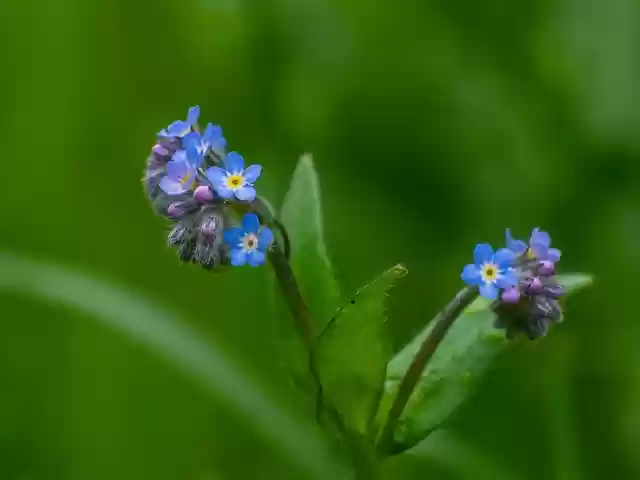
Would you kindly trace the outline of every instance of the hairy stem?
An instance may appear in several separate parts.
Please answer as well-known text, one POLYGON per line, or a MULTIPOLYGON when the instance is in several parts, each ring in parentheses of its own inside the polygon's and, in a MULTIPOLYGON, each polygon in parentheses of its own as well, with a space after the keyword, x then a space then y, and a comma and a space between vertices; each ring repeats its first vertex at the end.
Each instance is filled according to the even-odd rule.
POLYGON ((294 318, 299 332, 310 354, 314 345, 315 337, 311 316, 308 307, 301 294, 297 281, 289 263, 288 258, 290 248, 288 235, 284 226, 270 210, 266 203, 257 197, 251 204, 251 210, 257 214, 263 222, 276 227, 282 233, 284 244, 284 252, 277 241, 270 249, 268 257, 277 279, 280 289, 283 294, 289 310, 294 318))
POLYGON ((379 439, 377 448, 379 453, 388 454, 393 444, 394 432, 407 404, 429 361, 433 356, 438 346, 450 328, 463 311, 478 297, 478 287, 466 287, 457 294, 454 298, 432 321, 434 325, 406 372, 401 382, 379 439))

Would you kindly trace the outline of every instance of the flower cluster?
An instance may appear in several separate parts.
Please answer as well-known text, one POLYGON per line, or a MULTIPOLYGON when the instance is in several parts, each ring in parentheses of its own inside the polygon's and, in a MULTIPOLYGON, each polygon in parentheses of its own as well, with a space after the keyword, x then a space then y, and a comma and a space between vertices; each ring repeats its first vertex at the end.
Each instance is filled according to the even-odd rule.
POLYGON ((260 225, 257 215, 247 212, 256 198, 255 182, 261 177, 262 168, 259 164, 246 167, 243 157, 236 152, 225 153, 226 140, 220 127, 209 123, 203 132, 198 126, 200 108, 196 106, 189 109, 186 120, 175 121, 157 134, 157 140, 148 158, 143 183, 146 194, 158 214, 166 217, 172 221, 172 227, 168 237, 168 244, 177 248, 181 261, 198 263, 209 269, 225 264, 258 266, 265 263, 267 250, 273 243, 273 234, 268 227, 260 225), (240 219, 241 214, 245 214, 241 220, 242 228, 233 226, 234 222, 240 219))
POLYGON ((558 284, 555 274, 555 265, 560 260, 561 252, 551 246, 551 239, 548 233, 535 228, 532 233, 528 243, 512 238, 510 230, 506 231, 506 248, 496 252, 487 244, 477 245, 474 254, 474 264, 465 266, 461 278, 468 284, 478 286, 481 295, 493 301, 491 307, 496 316, 495 328, 505 329, 507 338, 512 338, 519 333, 523 333, 532 339, 546 335, 550 322, 562 322, 562 311, 558 300, 564 293, 564 287, 558 284))

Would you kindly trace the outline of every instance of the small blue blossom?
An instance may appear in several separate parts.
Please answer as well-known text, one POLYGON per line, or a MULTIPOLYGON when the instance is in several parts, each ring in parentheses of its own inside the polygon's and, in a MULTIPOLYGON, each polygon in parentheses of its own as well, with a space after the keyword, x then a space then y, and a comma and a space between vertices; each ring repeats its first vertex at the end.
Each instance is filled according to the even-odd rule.
POLYGON ((197 173, 197 169, 202 165, 202 157, 195 149, 191 148, 188 150, 179 150, 173 155, 172 159, 167 165, 167 175, 161 179, 159 186, 163 191, 169 195, 180 195, 185 193, 194 189, 196 183, 197 173))
POLYGON ((223 136, 222 130, 220 126, 215 126, 209 122, 203 134, 196 131, 193 131, 183 138, 183 144, 184 148, 196 148, 201 155, 206 155, 209 149, 218 150, 223 150, 226 145, 226 140, 223 136))
POLYGON ((512 267, 515 261, 515 256, 514 252, 508 249, 501 249, 495 252, 491 246, 487 244, 478 244, 474 251, 474 264, 467 265, 463 270, 461 277, 464 282, 470 285, 478 285, 480 288, 480 294, 487 299, 493 300, 497 298, 499 289, 504 289, 515 286, 518 281, 517 273, 512 267))
POLYGON ((262 169, 261 165, 252 165, 245 169, 243 157, 235 152, 230 152, 226 157, 224 161, 224 168, 216 167, 211 167, 206 170, 206 175, 213 189, 215 189, 219 196, 224 199, 230 199, 235 196, 237 199, 245 201, 253 201, 256 196, 256 191, 252 184, 260 177, 262 169))
POLYGON ((243 216, 242 227, 236 227, 229 229, 224 232, 224 241, 230 248, 230 261, 233 266, 241 266, 248 264, 253 267, 256 267, 264 264, 266 259, 266 250, 273 242, 273 233, 268 227, 260 227, 258 216, 254 214, 247 214, 243 216))
POLYGON ((527 258, 531 260, 558 262, 561 256, 560 250, 554 248, 550 248, 551 242, 550 236, 547 232, 543 231, 536 227, 532 232, 528 245, 523 241, 513 239, 509 229, 506 230, 506 240, 507 248, 513 251, 519 257, 526 254, 527 258))
POLYGON ((191 132, 193 126, 197 123, 200 112, 200 106, 194 106, 189 109, 188 112, 186 121, 182 120, 179 120, 172 123, 165 129, 159 132, 157 136, 171 138, 175 137, 182 138, 191 132))

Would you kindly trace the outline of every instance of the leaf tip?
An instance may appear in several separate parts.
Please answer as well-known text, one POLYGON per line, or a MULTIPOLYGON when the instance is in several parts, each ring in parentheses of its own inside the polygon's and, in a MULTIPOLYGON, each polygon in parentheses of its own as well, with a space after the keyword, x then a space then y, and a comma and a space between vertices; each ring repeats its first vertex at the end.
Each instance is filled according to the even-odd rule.
POLYGON ((390 272, 397 278, 401 278, 407 275, 408 273, 408 269, 402 264, 398 264, 390 268, 390 272))

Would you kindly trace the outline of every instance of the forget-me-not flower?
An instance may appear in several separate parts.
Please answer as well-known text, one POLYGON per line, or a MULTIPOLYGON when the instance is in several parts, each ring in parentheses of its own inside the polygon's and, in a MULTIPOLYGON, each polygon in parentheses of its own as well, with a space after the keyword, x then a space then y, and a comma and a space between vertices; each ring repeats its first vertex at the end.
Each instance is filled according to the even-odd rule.
POLYGON ((240 200, 247 201, 253 201, 256 196, 256 191, 252 184, 260 177, 262 169, 261 165, 252 165, 245 169, 243 157, 236 152, 230 152, 226 157, 224 161, 224 168, 216 167, 211 167, 206 170, 206 175, 213 189, 215 189, 219 196, 224 199, 229 199, 235 197, 240 200))
POLYGON ((550 247, 551 243, 550 235, 536 227, 532 232, 528 246, 524 241, 516 240, 512 237, 509 229, 506 230, 506 238, 507 248, 513 251, 519 257, 526 254, 527 259, 532 260, 559 262, 561 255, 560 250, 550 247))
POLYGON ((200 106, 194 106, 189 109, 188 112, 186 121, 182 120, 175 121, 166 128, 158 133, 158 136, 171 138, 174 137, 182 138, 191 132, 193 126, 197 123, 200 113, 200 106))
POLYGON ((196 184, 197 170, 202 164, 202 157, 195 149, 191 148, 187 150, 179 150, 173 155, 172 159, 167 165, 167 175, 161 179, 159 186, 163 191, 169 195, 180 195, 193 190, 196 184))
POLYGON ((515 261, 515 256, 514 252, 508 249, 501 249, 495 252, 491 246, 487 244, 478 244, 474 251, 474 264, 467 265, 463 270, 461 277, 464 282, 470 285, 478 285, 480 288, 480 294, 487 299, 493 300, 497 298, 499 289, 505 289, 516 285, 518 281, 517 273, 512 267, 515 261))
POLYGON ((226 140, 223 136, 222 130, 220 126, 215 126, 209 122, 203 134, 196 131, 191 132, 183 138, 183 144, 184 148, 196 148, 201 155, 206 155, 209 149, 220 150, 224 149, 226 145, 226 140))
POLYGON ((266 259, 266 250, 273 242, 273 232, 268 228, 260 225, 257 215, 253 214, 247 214, 243 216, 242 227, 234 227, 224 232, 224 241, 230 248, 230 263, 234 266, 241 266, 248 264, 253 267, 256 267, 264 264, 266 259))

